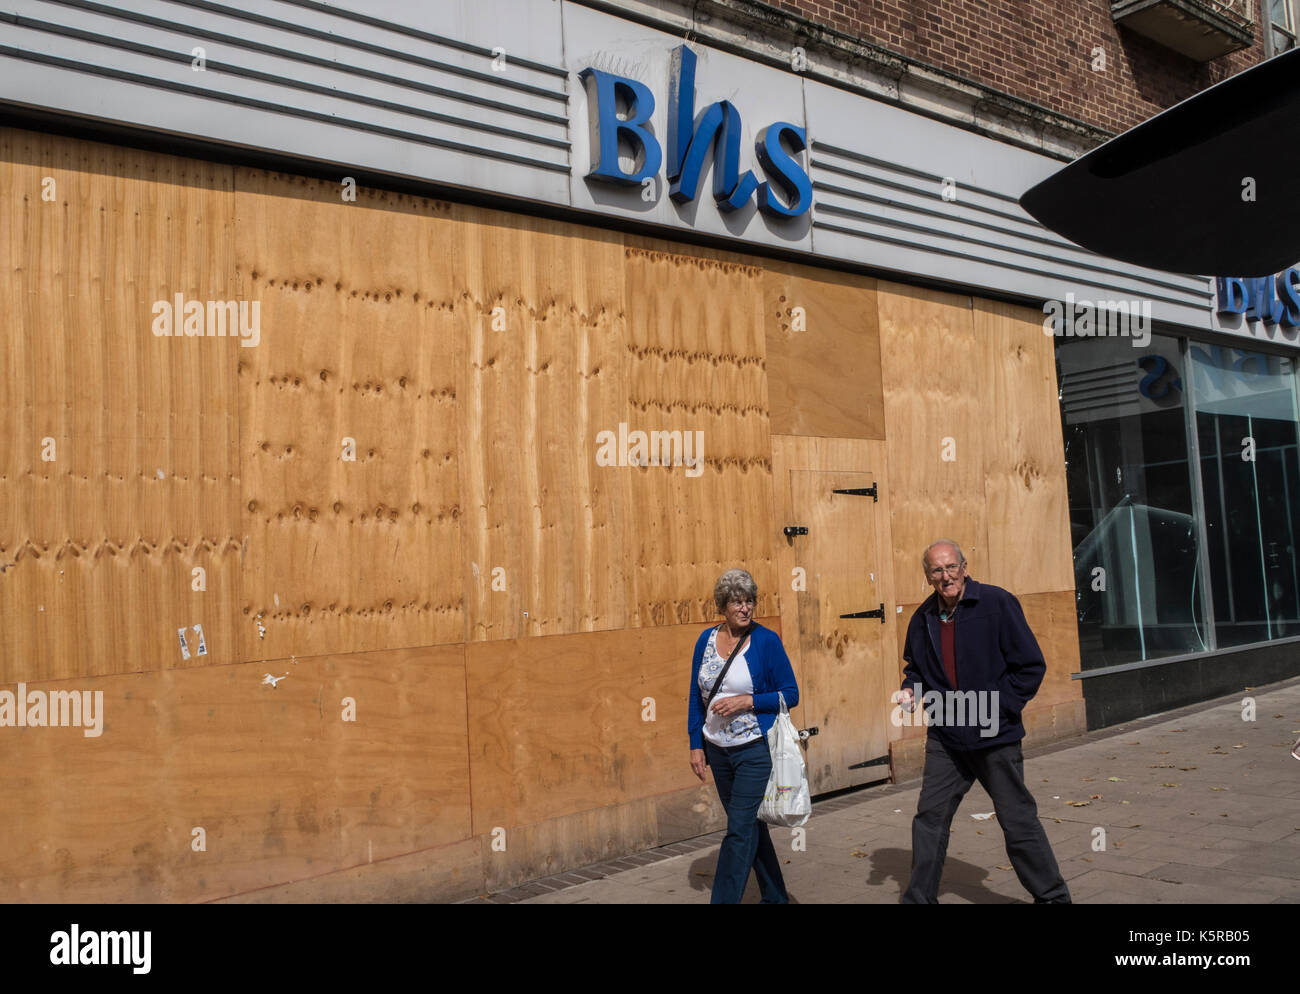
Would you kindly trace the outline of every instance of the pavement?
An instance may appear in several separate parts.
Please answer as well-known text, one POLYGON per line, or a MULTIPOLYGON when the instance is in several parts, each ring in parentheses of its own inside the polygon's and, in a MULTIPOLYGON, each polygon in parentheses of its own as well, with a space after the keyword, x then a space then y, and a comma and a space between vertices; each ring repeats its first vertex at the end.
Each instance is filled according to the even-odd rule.
MULTIPOLYGON (((1290 753, 1300 734, 1300 683, 1298 679, 1115 726, 1025 752, 1025 776, 1074 901, 1081 904, 1259 904, 1300 902, 1300 763, 1290 753), (1246 720, 1244 700, 1254 700, 1254 720, 1246 720)), ((895 904, 908 880, 911 856, 910 827, 922 782, 868 788, 816 802, 798 845, 795 829, 770 829, 792 903, 895 904)), ((707 904, 722 831, 536 881, 465 903, 596 904, 707 904)), ((988 796, 976 783, 955 814, 939 903, 968 904, 1031 903, 1010 865, 997 819, 988 796)), ((743 903, 759 902, 752 873, 743 903)))

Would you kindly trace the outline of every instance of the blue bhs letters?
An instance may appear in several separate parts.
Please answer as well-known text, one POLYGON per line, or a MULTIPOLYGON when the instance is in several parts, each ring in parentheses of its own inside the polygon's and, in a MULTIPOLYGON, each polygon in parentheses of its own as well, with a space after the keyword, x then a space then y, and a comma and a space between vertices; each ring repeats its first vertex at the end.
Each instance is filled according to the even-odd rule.
MULTIPOLYGON (((770 181, 760 183, 751 171, 739 172, 741 118, 735 106, 727 99, 712 104, 695 121, 695 83, 696 55, 683 44, 673 51, 667 148, 669 192, 676 204, 694 200, 704 166, 714 152, 713 191, 720 210, 729 212, 744 207, 757 191, 759 209, 773 217, 792 218, 806 213, 812 204, 812 187, 807 173, 794 156, 807 148, 806 130, 786 122, 776 122, 761 130, 755 142, 756 155, 770 181), (785 204, 771 193, 772 183, 780 188, 785 204), (781 142, 786 138, 793 154, 781 142)), ((647 126, 656 107, 653 95, 644 83, 588 67, 578 74, 586 86, 591 127, 592 167, 587 178, 634 186, 659 173, 664 151, 647 126), (619 162, 620 138, 636 149, 639 165, 634 172, 623 172, 619 162), (617 111, 619 97, 627 105, 627 117, 620 118, 617 111)))
POLYGON ((1269 324, 1279 324, 1285 327, 1300 327, 1300 267, 1293 267, 1274 277, 1248 278, 1218 277, 1217 282, 1218 314, 1244 314, 1248 320, 1262 320, 1269 324))

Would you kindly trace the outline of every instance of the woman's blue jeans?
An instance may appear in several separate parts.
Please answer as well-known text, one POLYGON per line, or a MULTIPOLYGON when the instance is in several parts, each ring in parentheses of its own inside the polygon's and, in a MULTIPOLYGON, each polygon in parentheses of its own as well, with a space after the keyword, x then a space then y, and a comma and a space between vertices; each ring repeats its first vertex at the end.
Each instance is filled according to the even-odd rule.
POLYGON ((704 748, 722 804, 727 814, 727 832, 722 843, 715 872, 711 904, 739 904, 752 867, 757 877, 763 904, 788 904, 788 897, 778 861, 766 824, 758 820, 757 816, 771 773, 771 760, 766 739, 759 739, 731 750, 720 748, 705 740, 704 748))

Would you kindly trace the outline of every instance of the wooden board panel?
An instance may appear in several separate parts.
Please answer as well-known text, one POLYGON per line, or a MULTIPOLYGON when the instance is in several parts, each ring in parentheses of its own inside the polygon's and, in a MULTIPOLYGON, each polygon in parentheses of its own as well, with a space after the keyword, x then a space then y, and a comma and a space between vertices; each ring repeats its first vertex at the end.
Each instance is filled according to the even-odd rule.
POLYGON ((1038 693, 1030 703, 1029 711, 1083 699, 1081 682, 1070 677, 1081 669, 1075 591, 1071 589, 1066 591, 1020 594, 1015 591, 1046 660, 1047 672, 1038 693))
POLYGON ((472 838, 460 842, 435 847, 289 883, 256 889, 212 902, 219 904, 426 904, 458 902, 487 892, 483 869, 482 839, 472 838))
MULTIPOLYGON (((891 487, 889 479, 885 442, 880 441, 772 435, 774 480, 785 482, 774 487, 774 514, 773 537, 776 571, 781 587, 781 614, 783 630, 789 633, 786 646, 801 687, 803 683, 801 645, 804 637, 800 612, 800 594, 794 590, 795 570, 800 565, 803 549, 803 538, 787 539, 781 531, 785 524, 798 524, 791 500, 790 473, 795 470, 869 473, 876 479, 879 501, 867 519, 872 529, 870 540, 877 551, 875 560, 879 568, 867 570, 877 599, 885 603, 886 621, 881 634, 880 652, 888 682, 893 679, 891 664, 899 657, 898 640, 905 617, 900 620, 894 595, 890 532, 891 487)), ((796 724, 801 727, 817 723, 797 708, 793 713, 796 724)), ((891 737, 898 735, 898 729, 891 725, 888 731, 891 737)))
POLYGON ((77 728, 6 729, 6 761, 0 779, 8 814, 0 823, 0 896, 9 901, 188 901, 212 899, 346 868, 467 838, 470 826, 463 647, 455 646, 185 669, 36 685, 30 688, 102 690, 104 721, 100 737, 87 737, 77 728), (206 853, 191 850, 192 828, 206 828, 206 853), (342 721, 342 698, 356 700, 356 723, 342 721), (287 675, 275 688, 262 682, 266 670, 287 675))
POLYGON ((889 767, 852 767, 888 754, 889 728, 889 682, 894 670, 884 637, 887 620, 844 618, 846 614, 877 609, 884 598, 884 574, 877 581, 876 571, 888 557, 888 548, 878 549, 874 540, 879 506, 868 497, 833 493, 837 490, 868 488, 879 482, 874 473, 790 471, 791 502, 797 520, 808 528, 808 535, 794 539, 798 558, 807 571, 807 590, 793 594, 798 604, 800 653, 802 664, 802 724, 819 730, 806 744, 810 788, 818 794, 886 778, 889 767))
POLYGON ((241 511, 248 540, 241 635, 245 658, 269 658, 463 641, 457 415, 460 342, 447 314, 459 306, 450 276, 458 260, 449 204, 361 188, 356 203, 342 202, 337 184, 243 169, 237 172, 238 273, 245 294, 262 303, 262 342, 240 358, 240 443, 245 483, 241 511), (346 439, 354 440, 355 461, 343 459, 346 439))
MULTIPOLYGON (((474 834, 487 835, 495 828, 525 825, 699 784, 690 770, 687 732, 687 692, 693 648, 703 626, 683 626, 472 643, 467 646, 470 757, 473 789, 474 834), (644 698, 654 698, 655 721, 643 721, 644 698)), ((763 624, 776 625, 776 619, 759 619, 763 624)))
POLYGON ((0 129, 0 305, 7 316, 0 346, 0 557, 0 682, 126 672, 184 665, 176 629, 197 623, 203 626, 206 656, 191 655, 189 666, 238 659, 233 623, 239 595, 238 459, 235 444, 235 370, 242 350, 235 338, 154 336, 155 301, 233 299, 232 181, 229 167, 10 129, 0 129), (193 590, 193 568, 204 567, 206 590, 193 590), (44 462, 45 438, 52 439, 54 460, 44 462))
POLYGON ((731 566, 749 570, 759 587, 758 616, 777 613, 771 564, 772 550, 765 523, 771 507, 771 473, 762 320, 762 270, 731 254, 670 246, 667 242, 629 238, 625 254, 627 289, 626 350, 628 431, 698 432, 703 448, 703 470, 679 466, 631 466, 605 470, 626 476, 628 490, 629 624, 641 626, 704 622, 713 618, 712 591, 718 575, 731 566))
POLYGON ((984 504, 984 435, 999 429, 981 398, 982 344, 974 336, 970 298, 883 282, 878 285, 882 363, 889 462, 893 478, 891 516, 896 596, 900 603, 921 601, 930 591, 920 560, 926 546, 940 538, 952 538, 962 546, 973 576, 980 579, 988 569, 986 512, 984 504))
POLYGON ((1041 311, 977 299, 974 314, 975 333, 981 347, 984 372, 979 378, 986 407, 985 422, 999 427, 986 435, 984 454, 985 488, 988 512, 988 580, 1025 594, 1073 588, 1074 578, 1068 514, 1068 501, 1053 339, 1043 334, 1041 311))
POLYGON ((763 279, 765 336, 771 429, 776 434, 884 439, 884 418, 875 281, 864 277, 775 262, 765 264, 763 279))
POLYGON ((467 638, 480 640, 622 628, 626 615, 623 472, 597 465, 599 431, 617 431, 627 397, 622 349, 623 291, 621 235, 464 207, 456 215, 464 220, 464 264, 456 267, 458 319, 469 344, 460 406, 461 482, 466 518, 463 569, 467 594, 467 638))

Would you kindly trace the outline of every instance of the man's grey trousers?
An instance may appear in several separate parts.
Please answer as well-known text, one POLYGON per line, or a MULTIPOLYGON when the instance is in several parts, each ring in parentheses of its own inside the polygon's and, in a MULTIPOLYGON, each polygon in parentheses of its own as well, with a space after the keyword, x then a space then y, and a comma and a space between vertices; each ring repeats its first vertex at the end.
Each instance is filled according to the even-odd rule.
POLYGON ((976 779, 989 794, 1005 837, 1007 855, 1021 883, 1038 903, 1070 903, 1069 893, 1037 813, 1036 803, 1025 785, 1020 741, 980 750, 962 751, 948 748, 933 734, 928 734, 923 782, 912 830, 913 853, 911 878, 900 903, 937 904, 940 880, 947 850, 951 823, 960 803, 976 779))

